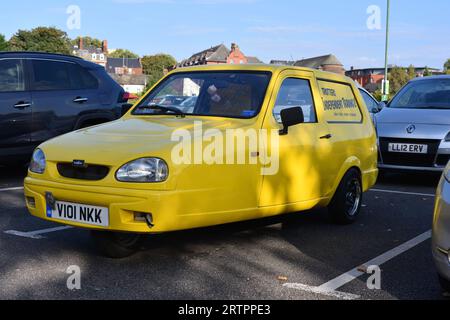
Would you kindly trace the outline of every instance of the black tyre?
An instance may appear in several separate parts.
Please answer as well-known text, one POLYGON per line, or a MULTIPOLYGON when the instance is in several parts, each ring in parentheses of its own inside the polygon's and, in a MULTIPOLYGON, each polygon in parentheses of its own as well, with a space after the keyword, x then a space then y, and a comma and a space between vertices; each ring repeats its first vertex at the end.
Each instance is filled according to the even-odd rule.
POLYGON ((328 208, 333 222, 340 224, 350 224, 355 222, 360 212, 363 196, 361 178, 359 171, 355 169, 350 169, 345 175, 342 180, 328 208))
POLYGON ((439 280, 442 288, 445 293, 450 294, 450 281, 446 279, 439 275, 439 280))
POLYGON ((91 235, 98 250, 101 254, 110 258, 119 259, 128 257, 134 254, 138 251, 141 238, 141 235, 137 234, 121 233, 112 232, 92 231, 91 235))

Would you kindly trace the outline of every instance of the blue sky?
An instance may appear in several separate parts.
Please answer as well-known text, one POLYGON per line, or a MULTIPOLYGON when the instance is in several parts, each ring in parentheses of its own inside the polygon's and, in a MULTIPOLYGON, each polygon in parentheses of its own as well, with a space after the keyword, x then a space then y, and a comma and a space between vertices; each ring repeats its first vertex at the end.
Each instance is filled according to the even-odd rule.
MULTIPOLYGON (((256 56, 266 62, 272 59, 297 59, 318 55, 333 53, 347 66, 361 67, 382 66, 384 62, 385 14, 386 0, 305 1, 301 0, 137 0, 43 0, 37 1, 19 0, 3 2, 0 17, 0 32, 9 37, 19 29, 29 29, 41 25, 58 27, 68 32, 69 36, 87 35, 108 40, 110 48, 127 48, 141 55, 164 52, 169 53, 179 60, 208 47, 222 43, 228 46, 233 42, 238 43, 245 54, 256 56), (366 23, 369 16, 366 12, 369 5, 378 5, 382 10, 382 30, 368 30, 366 23), (66 9, 69 5, 78 5, 81 10, 81 30, 68 30, 66 9)), ((450 0, 421 1, 417 0, 392 0, 390 64, 426 66, 442 68, 444 61, 450 57, 450 24, 448 14, 450 10, 450 0)))

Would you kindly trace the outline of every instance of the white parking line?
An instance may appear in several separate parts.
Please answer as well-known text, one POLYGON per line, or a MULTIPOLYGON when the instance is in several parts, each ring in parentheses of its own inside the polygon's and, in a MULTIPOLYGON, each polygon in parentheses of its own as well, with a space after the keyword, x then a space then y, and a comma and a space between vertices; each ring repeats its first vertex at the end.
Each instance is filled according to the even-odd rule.
POLYGON ((15 191, 18 190, 22 190, 25 188, 23 187, 12 187, 10 188, 2 188, 1 187, 0 192, 15 191))
POLYGON ((410 195, 420 196, 429 197, 435 197, 435 194, 418 193, 412 192, 408 192, 391 190, 375 189, 371 189, 368 191, 372 192, 389 193, 399 194, 410 195))
MULTIPOLYGON (((355 267, 355 268, 337 277, 322 285, 317 287, 294 283, 288 283, 283 285, 286 287, 296 289, 308 292, 317 293, 329 296, 340 298, 347 300, 352 300, 360 298, 360 296, 338 291, 336 290, 365 274, 359 267, 355 267)), ((374 265, 379 266, 406 252, 431 238, 431 230, 426 232, 383 254, 361 265, 368 267, 374 265)))
POLYGON ((63 227, 58 227, 27 232, 23 232, 14 230, 5 231, 6 234, 22 237, 34 239, 43 239, 46 237, 41 235, 46 234, 54 232, 61 231, 69 229, 71 229, 74 227, 66 226, 61 226, 63 227))

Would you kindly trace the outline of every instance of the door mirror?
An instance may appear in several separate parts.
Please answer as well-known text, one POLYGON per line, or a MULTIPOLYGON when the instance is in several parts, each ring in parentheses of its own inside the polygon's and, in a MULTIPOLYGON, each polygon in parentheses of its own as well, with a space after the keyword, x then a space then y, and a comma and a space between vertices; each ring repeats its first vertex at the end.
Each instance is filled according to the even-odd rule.
POLYGON ((126 114, 133 106, 133 104, 130 104, 126 103, 128 104, 123 104, 122 107, 121 114, 122 116, 126 114))
POLYGON ((378 106, 378 110, 380 111, 387 106, 386 102, 382 101, 383 102, 379 102, 378 106))
POLYGON ((288 133, 288 128, 295 125, 299 124, 304 123, 304 116, 303 111, 301 107, 291 107, 293 108, 289 108, 281 110, 280 115, 283 126, 283 130, 280 130, 280 135, 287 135, 288 133))

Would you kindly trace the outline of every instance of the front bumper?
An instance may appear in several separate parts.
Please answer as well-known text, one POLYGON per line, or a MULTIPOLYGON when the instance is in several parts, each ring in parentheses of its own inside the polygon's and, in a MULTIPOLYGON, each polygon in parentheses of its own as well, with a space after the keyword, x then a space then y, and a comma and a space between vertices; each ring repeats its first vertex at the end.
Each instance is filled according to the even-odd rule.
POLYGON ((442 178, 437 191, 435 209, 433 224, 433 234, 432 238, 433 258, 438 271, 441 276, 450 281, 450 261, 448 253, 450 249, 450 184, 443 178, 442 178))

